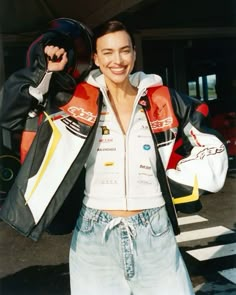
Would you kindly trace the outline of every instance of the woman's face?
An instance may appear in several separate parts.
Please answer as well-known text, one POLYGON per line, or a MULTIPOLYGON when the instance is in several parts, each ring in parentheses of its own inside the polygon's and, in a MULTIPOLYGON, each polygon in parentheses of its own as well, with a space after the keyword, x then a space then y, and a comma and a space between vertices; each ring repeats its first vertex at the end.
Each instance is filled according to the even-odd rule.
POLYGON ((119 84, 127 80, 129 75, 133 69, 136 57, 136 53, 133 48, 131 40, 129 36, 126 31, 118 31, 113 33, 109 33, 97 39, 96 46, 96 52, 94 55, 94 61, 104 75, 106 81, 109 80, 115 84, 119 84))

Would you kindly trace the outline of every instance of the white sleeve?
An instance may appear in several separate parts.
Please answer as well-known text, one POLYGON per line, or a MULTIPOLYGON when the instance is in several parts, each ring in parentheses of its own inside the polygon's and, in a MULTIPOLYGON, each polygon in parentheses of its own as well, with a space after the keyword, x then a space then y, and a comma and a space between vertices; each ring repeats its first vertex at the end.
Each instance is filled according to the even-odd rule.
POLYGON ((167 172, 168 177, 178 183, 181 183, 189 186, 193 186, 194 178, 197 175, 198 184, 199 188, 211 192, 216 192, 220 190, 223 186, 225 181, 226 174, 228 169, 228 158, 226 148, 224 144, 213 134, 209 134, 201 132, 197 129, 191 124, 188 124, 184 132, 188 137, 193 147, 190 154, 186 157, 179 161, 175 169, 168 169, 167 172))

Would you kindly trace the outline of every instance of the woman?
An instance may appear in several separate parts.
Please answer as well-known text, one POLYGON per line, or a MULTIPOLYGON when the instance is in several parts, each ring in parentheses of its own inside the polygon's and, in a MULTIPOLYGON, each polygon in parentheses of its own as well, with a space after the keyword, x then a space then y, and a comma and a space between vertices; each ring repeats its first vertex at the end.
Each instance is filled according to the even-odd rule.
POLYGON ((193 294, 191 283, 181 256, 178 249, 173 232, 169 223, 155 169, 155 151, 145 115, 138 103, 146 88, 161 85, 161 78, 154 75, 146 76, 142 73, 138 73, 133 76, 131 81, 129 76, 133 69, 136 58, 136 54, 132 38, 125 28, 121 23, 115 21, 106 24, 95 37, 95 47, 94 62, 99 68, 88 77, 87 82, 99 88, 103 92, 104 103, 96 137, 92 150, 86 164, 86 186, 84 204, 74 232, 70 253, 70 266, 71 288, 72 294, 121 294, 125 295, 152 294, 193 294), (141 148, 142 150, 140 154, 135 150, 141 148), (148 150, 143 149, 145 143, 148 150))
MULTIPOLYGON (((101 109, 88 136, 90 145, 83 145, 78 154, 83 156, 83 161, 86 171, 83 203, 72 238, 70 253, 70 270, 71 294, 94 295, 116 294, 129 295, 152 295, 160 294, 187 295, 194 294, 186 268, 178 248, 173 231, 178 232, 173 204, 168 202, 163 181, 168 175, 169 183, 175 194, 192 190, 194 176, 198 181, 199 190, 215 192, 223 186, 227 168, 227 158, 224 144, 208 129, 204 129, 204 122, 207 115, 205 107, 198 101, 171 91, 171 97, 156 95, 163 83, 158 75, 147 75, 141 72, 131 74, 136 58, 135 48, 132 37, 123 24, 114 20, 103 25, 94 37, 95 46, 94 61, 98 68, 90 73, 86 82, 91 87, 99 90, 102 95, 101 109), (179 139, 184 147, 181 155, 173 165, 174 145, 179 139), (94 138, 90 136, 94 131, 94 138), (161 106, 158 102, 164 102, 161 106), (205 172, 202 177, 203 168, 205 172)), ((68 61, 66 50, 53 45, 45 47, 44 51, 48 59, 45 77, 47 87, 52 76, 47 73, 63 71, 68 61), (55 63, 55 55, 58 59, 55 63)), ((83 103, 90 100, 90 104, 97 105, 96 100, 81 92, 74 99, 80 99, 84 94, 83 103)), ((78 116, 92 115, 84 106, 79 108, 78 116)), ((63 117, 62 111, 53 115, 55 124, 63 117)), ((51 182, 44 192, 43 201, 50 190, 51 182)), ((44 78, 40 81, 40 89, 51 89, 43 86, 44 78)), ((78 176, 73 162, 74 179, 78 176)), ((68 177, 66 178, 63 194, 68 184, 68 177)), ((58 185, 54 198, 62 188, 58 185)), ((29 91, 32 96, 36 97, 31 87, 29 91)), ((53 207, 50 202, 46 214, 53 207)), ((64 158, 69 157, 68 153, 64 152, 64 158)))
POLYGON ((161 86, 162 82, 160 76, 137 73, 130 76, 133 69, 136 57, 135 48, 132 37, 122 23, 116 21, 112 21, 103 25, 95 36, 95 46, 94 61, 99 70, 92 71, 86 82, 99 88, 103 95, 103 106, 94 144, 86 164, 86 183, 84 204, 73 235, 70 253, 70 265, 71 287, 72 294, 113 294, 142 295, 171 294, 175 295, 194 294, 188 274, 179 250, 166 212, 165 203, 157 177, 155 149, 147 118, 139 101, 145 95, 148 88, 161 86))

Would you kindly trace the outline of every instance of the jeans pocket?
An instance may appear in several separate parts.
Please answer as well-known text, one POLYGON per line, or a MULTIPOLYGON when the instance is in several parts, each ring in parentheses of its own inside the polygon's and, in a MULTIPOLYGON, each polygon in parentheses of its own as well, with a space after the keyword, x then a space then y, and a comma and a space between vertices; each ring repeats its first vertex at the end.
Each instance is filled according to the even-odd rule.
POLYGON ((164 207, 163 208, 159 208, 161 209, 149 219, 149 229, 152 236, 157 237, 161 236, 170 231, 170 223, 166 211, 164 207))
POLYGON ((81 251, 81 247, 84 243, 85 245, 85 240, 91 240, 91 234, 93 231, 94 226, 94 222, 92 219, 84 218, 84 217, 80 215, 77 220, 77 222, 73 234, 71 242, 71 250, 75 251, 73 252, 79 251, 78 248, 79 247, 81 251), (80 239, 80 244, 79 242, 80 239))

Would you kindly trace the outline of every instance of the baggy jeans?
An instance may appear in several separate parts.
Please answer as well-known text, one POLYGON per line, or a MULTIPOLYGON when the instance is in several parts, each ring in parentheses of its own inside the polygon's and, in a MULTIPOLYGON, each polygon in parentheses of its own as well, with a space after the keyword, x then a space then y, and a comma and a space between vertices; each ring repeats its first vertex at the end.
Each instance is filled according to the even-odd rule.
POLYGON ((180 253, 173 232, 165 207, 149 209, 145 210, 140 213, 127 218, 121 217, 115 217, 103 211, 89 208, 83 206, 74 231, 71 243, 70 254, 70 277, 71 295, 186 295, 190 295, 194 294, 192 286, 187 270, 180 253))

